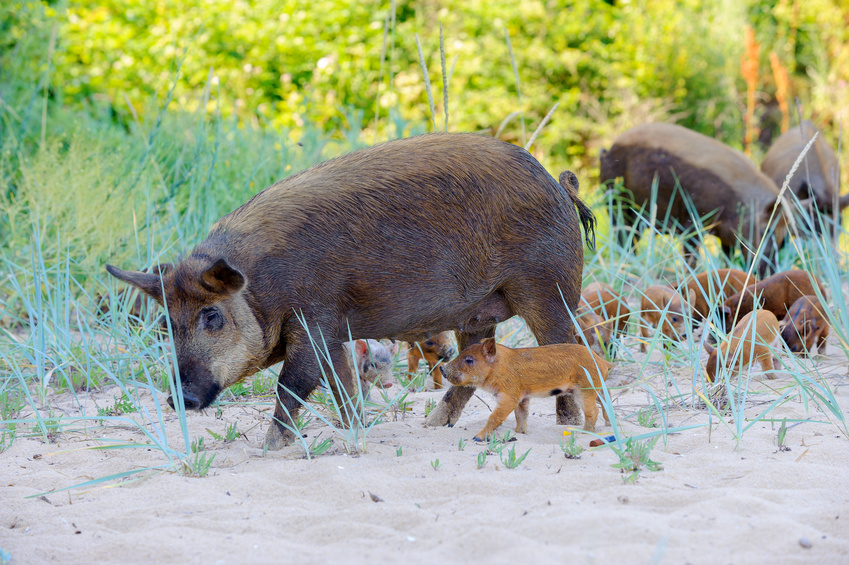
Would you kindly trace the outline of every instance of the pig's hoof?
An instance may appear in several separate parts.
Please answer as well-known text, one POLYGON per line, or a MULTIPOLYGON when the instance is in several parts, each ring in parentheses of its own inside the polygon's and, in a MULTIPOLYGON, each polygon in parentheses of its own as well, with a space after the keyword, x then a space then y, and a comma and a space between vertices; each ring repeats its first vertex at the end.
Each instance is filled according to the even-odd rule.
POLYGON ((449 410, 447 405, 444 401, 440 401, 431 411, 427 417, 425 423, 426 427, 436 427, 454 424, 449 419, 449 410))
POLYGON ((476 442, 482 442, 486 441, 486 440, 476 436, 472 439, 476 442))
POLYGON ((278 425, 272 423, 268 430, 265 438, 264 447, 269 451, 278 451, 290 445, 294 442, 294 437, 291 432, 282 430, 278 425))

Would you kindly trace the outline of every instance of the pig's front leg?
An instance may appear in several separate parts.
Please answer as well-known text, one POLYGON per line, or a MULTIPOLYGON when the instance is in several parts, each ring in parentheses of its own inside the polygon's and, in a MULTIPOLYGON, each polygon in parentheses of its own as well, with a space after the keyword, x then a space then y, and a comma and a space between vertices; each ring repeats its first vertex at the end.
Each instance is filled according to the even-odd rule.
POLYGON ((293 431, 301 404, 319 384, 321 370, 315 353, 305 334, 287 338, 286 357, 278 379, 277 394, 274 416, 265 438, 265 445, 269 451, 279 450, 293 443, 295 438, 293 431))
MULTIPOLYGON (((460 387, 451 386, 437 405, 429 414, 424 425, 429 427, 446 426, 453 426, 458 421, 463 409, 474 393, 477 388, 465 386, 460 387)), ((481 332, 471 333, 457 331, 458 351, 462 351, 471 344, 478 343, 483 339, 493 337, 495 333, 495 325, 481 332)))

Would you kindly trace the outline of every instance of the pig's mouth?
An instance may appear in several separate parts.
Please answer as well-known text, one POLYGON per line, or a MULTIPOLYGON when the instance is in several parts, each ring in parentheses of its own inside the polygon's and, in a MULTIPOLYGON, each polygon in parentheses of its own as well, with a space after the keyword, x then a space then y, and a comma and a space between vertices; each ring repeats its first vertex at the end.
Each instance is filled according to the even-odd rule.
POLYGON ((457 386, 466 386, 467 383, 464 383, 461 377, 455 372, 450 370, 446 371, 445 365, 439 365, 438 369, 444 378, 449 381, 452 385, 457 386))

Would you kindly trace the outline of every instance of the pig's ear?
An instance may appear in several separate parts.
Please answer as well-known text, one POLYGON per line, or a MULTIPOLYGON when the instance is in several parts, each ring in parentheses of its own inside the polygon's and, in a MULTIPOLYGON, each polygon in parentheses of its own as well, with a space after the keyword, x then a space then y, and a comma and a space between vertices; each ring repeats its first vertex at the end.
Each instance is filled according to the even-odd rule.
POLYGON ((224 258, 220 258, 201 275, 201 284, 208 290, 214 293, 228 295, 233 294, 241 290, 245 283, 245 278, 240 272, 229 265, 224 258))
POLYGON ((715 350, 716 349, 712 346, 706 341, 705 341, 703 345, 704 349, 710 354, 712 354, 715 350))
POLYGON ((399 348, 399 343, 401 342, 394 341, 392 342, 391 343, 390 350, 390 354, 393 356, 398 352, 399 348))
POLYGON ((162 303, 162 292, 161 279, 158 274, 148 273, 136 271, 125 271, 110 265, 106 265, 106 269, 112 276, 137 288, 158 302, 162 303))
POLYGON ((367 356, 368 352, 368 346, 365 340, 356 340, 354 349, 355 353, 358 358, 367 356))
POLYGON ((486 361, 490 363, 494 362, 496 355, 496 343, 494 338, 488 338, 481 341, 482 347, 482 352, 484 356, 486 361))
POLYGON ((695 289, 691 288, 688 291, 688 305, 693 306, 696 300, 696 294, 695 289))

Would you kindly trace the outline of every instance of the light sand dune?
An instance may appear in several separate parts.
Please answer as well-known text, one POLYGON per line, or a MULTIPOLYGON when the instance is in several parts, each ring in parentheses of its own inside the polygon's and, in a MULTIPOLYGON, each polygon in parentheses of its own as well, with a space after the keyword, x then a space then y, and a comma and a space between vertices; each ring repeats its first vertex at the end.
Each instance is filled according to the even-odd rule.
MULTIPOLYGON (((425 402, 442 397, 442 391, 412 393, 413 409, 404 418, 376 425, 367 436, 365 454, 347 455, 339 438, 330 452, 307 461, 300 446, 264 455, 261 446, 267 423, 253 407, 225 406, 220 420, 213 410, 189 415, 190 437, 203 436, 215 459, 205 479, 161 472, 111 488, 80 488, 28 499, 24 497, 132 469, 168 463, 157 449, 92 450, 100 437, 144 441, 139 431, 111 427, 62 433, 54 445, 20 437, 0 458, 0 546, 11 554, 14 563, 313 563, 340 562, 471 563, 848 563, 849 557, 849 442, 833 424, 806 422, 787 431, 788 452, 777 450, 777 423, 759 422, 746 432, 739 447, 725 426, 717 423, 668 436, 650 455, 664 466, 659 472, 643 472, 636 484, 625 484, 613 464, 619 460, 608 446, 585 451, 580 459, 566 460, 558 444, 564 428, 555 424, 553 399, 532 401, 528 433, 507 447, 529 455, 517 469, 508 469, 494 453, 479 470, 476 457, 485 447, 470 440, 485 422, 494 400, 483 392, 471 400, 456 428, 423 428, 425 402), (212 439, 205 429, 221 434, 232 421, 246 434, 230 444, 212 439)), ((615 370, 617 380, 632 383, 614 393, 619 424, 626 435, 645 433, 632 414, 649 401, 633 364, 621 363, 615 370)), ((794 383, 790 377, 767 381, 755 370, 746 416, 753 417, 766 409, 766 402, 794 383)), ((845 359, 834 357, 816 359, 845 414, 849 411, 849 384, 845 359)), ((669 427, 708 423, 707 410, 670 405, 669 427)), ((812 405, 808 413, 797 394, 773 413, 775 417, 828 419, 812 405)), ((308 441, 334 433, 326 426, 313 422, 307 427, 308 441)), ((662 367, 650 364, 656 375, 643 375, 650 387, 663 388, 662 367)), ((173 412, 168 412, 170 438, 175 448, 181 436, 173 412)), ((684 369, 670 374, 683 392, 691 390, 684 369)), ((117 391, 107 389, 88 398, 108 405, 117 391)), ((55 404, 72 415, 78 408, 58 397, 55 404)), ((512 415, 498 433, 515 425, 512 415)), ((587 447, 591 438, 582 434, 578 442, 587 447)), ((600 420, 599 434, 612 433, 600 420)))

